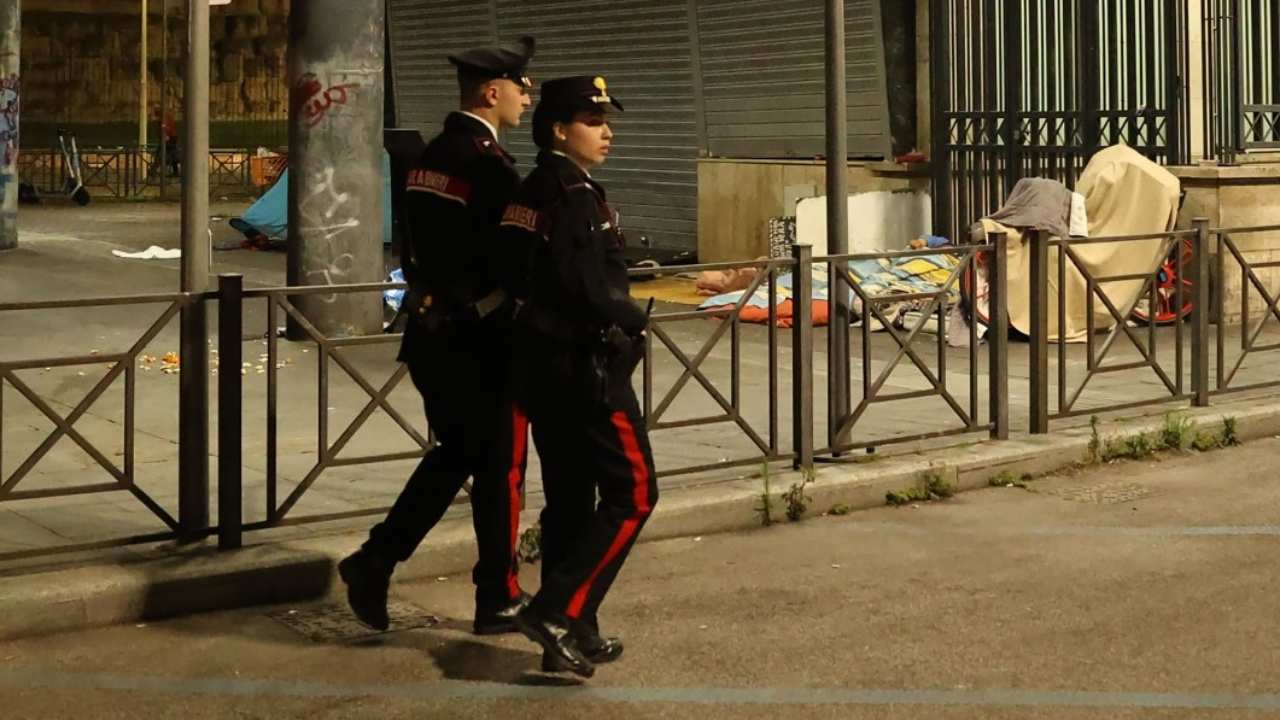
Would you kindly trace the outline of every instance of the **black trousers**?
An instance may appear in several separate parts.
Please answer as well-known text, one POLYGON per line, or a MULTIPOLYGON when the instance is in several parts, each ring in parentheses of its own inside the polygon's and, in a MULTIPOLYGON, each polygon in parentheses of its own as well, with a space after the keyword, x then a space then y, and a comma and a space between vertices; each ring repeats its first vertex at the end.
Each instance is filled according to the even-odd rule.
POLYGON ((447 342, 458 338, 442 338, 413 353, 408 363, 412 380, 423 397, 428 421, 438 443, 419 463, 385 520, 371 530, 365 549, 390 560, 405 562, 449 508, 469 477, 472 481, 471 504, 479 557, 473 571, 478 608, 497 608, 520 596, 515 554, 527 455, 528 423, 523 412, 511 400, 505 363, 506 347, 496 343, 447 342))
POLYGON ((654 463, 645 424, 628 378, 619 378, 607 407, 586 407, 549 392, 532 391, 529 404, 534 439, 542 465, 546 505, 541 515, 543 560, 541 589, 532 602, 538 609, 578 621, 597 631, 599 608, 658 499, 654 463))

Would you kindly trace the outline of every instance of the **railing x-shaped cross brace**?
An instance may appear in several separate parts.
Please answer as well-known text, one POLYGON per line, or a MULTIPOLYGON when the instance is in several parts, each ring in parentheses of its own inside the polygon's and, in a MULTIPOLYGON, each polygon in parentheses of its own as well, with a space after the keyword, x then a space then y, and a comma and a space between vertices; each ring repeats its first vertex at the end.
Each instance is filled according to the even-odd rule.
POLYGON ((381 388, 375 389, 340 351, 334 341, 326 337, 283 295, 274 299, 298 324, 319 347, 319 370, 321 389, 319 446, 319 458, 300 483, 278 508, 268 508, 271 522, 278 521, 286 515, 325 470, 331 467, 360 464, 369 462, 413 459, 419 457, 433 446, 388 402, 388 396, 398 385, 408 372, 407 365, 400 365, 381 388), (419 450, 402 452, 383 456, 339 459, 338 455, 379 407, 409 436, 419 445, 419 450), (330 358, 351 377, 370 399, 333 444, 329 445, 327 435, 327 363, 330 358))
MULTIPOLYGON (((726 311, 725 316, 694 357, 690 358, 658 323, 651 324, 650 330, 671 352, 684 369, 681 375, 654 410, 647 422, 656 425, 691 378, 695 379, 726 413, 726 419, 730 419, 766 454, 770 452, 770 445, 742 417, 740 409, 720 392, 701 370, 701 366, 732 325, 739 321, 740 312, 763 282, 776 273, 776 268, 771 265, 766 272, 759 273, 734 306, 726 311)), ((732 368, 732 372, 738 372, 738 368, 732 368)))
MULTIPOLYGON (((945 368, 940 368, 941 376, 934 373, 915 351, 914 346, 916 339, 927 324, 931 315, 937 312, 958 280, 964 268, 972 262, 976 251, 969 251, 937 291, 907 295, 870 296, 843 263, 836 268, 837 275, 848 283, 862 301, 864 330, 872 314, 880 322, 899 347, 894 356, 867 389, 858 406, 846 417, 840 420, 836 439, 845 439, 872 404, 892 399, 903 399, 936 395, 942 398, 966 426, 972 426, 972 419, 946 388, 945 368), (933 388, 931 390, 881 398, 880 391, 904 357, 909 358, 933 388), (928 299, 928 303, 919 320, 904 337, 887 317, 879 305, 899 301, 928 299)), ((832 293, 843 292, 838 283, 832 283, 832 293)), ((864 365, 863 374, 870 373, 870 367, 864 365)), ((938 333, 943 334, 945 329, 940 325, 938 333)))
MULTIPOLYGON (((1102 285, 1108 282, 1139 281, 1143 283, 1137 298, 1148 295, 1154 286, 1156 270, 1142 274, 1096 278, 1090 274, 1081 258, 1068 243, 1063 242, 1060 246, 1070 260, 1086 281, 1086 314, 1092 328, 1092 319, 1094 312, 1094 299, 1100 300, 1115 323, 1099 351, 1094 353, 1093 333, 1089 332, 1087 338, 1087 362, 1088 374, 1059 411, 1063 413, 1070 412, 1094 376, 1099 373, 1116 372, 1149 366, 1173 396, 1180 395, 1179 386, 1167 373, 1159 362, 1155 351, 1154 334, 1154 309, 1152 315, 1148 340, 1145 345, 1128 325, 1126 313, 1122 313, 1103 289, 1102 285), (1142 356, 1141 362, 1106 367, 1102 365, 1122 332, 1142 356)), ((1166 256, 1174 240, 1165 240, 1160 252, 1155 257, 1162 258, 1166 256)))

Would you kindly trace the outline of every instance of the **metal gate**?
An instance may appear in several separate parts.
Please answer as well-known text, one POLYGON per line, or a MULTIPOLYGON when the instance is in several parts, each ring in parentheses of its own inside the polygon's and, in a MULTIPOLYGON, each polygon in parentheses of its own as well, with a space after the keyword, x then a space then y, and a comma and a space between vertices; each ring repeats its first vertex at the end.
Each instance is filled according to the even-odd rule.
POLYGON ((1235 164, 1240 152, 1280 150, 1280 6, 1273 0, 1202 0, 1203 32, 1205 143, 1207 158, 1216 159, 1222 164, 1235 164))
POLYGON ((931 19, 935 232, 955 238, 977 219, 997 209, 1020 177, 1048 177, 1071 185, 1096 150, 1123 141, 1159 163, 1174 164, 1188 159, 1188 106, 1185 100, 1187 69, 1187 0, 938 0, 931 19))

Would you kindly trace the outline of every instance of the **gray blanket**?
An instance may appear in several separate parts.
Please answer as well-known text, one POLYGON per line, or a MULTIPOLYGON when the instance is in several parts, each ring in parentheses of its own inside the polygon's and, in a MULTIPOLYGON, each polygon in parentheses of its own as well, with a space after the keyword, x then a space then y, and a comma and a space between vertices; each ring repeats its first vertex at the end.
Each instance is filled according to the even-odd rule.
MULTIPOLYGON (((1018 181, 1005 204, 998 210, 987 217, 1004 225, 1021 229, 1031 228, 1046 231, 1057 237, 1068 237, 1071 211, 1071 191, 1060 182, 1042 178, 1024 178, 1018 181)), ((970 233, 982 234, 981 223, 976 223, 970 233)))

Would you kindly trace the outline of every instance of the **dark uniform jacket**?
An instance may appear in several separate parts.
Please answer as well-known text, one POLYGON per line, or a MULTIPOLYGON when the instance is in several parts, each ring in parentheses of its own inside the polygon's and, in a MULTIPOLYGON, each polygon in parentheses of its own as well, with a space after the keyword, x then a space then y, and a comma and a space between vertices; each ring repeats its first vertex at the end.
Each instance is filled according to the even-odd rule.
MULTIPOLYGON (((404 214, 407 245, 403 263, 408 284, 430 296, 433 310, 456 319, 474 313, 474 303, 490 297, 501 286, 496 239, 498 221, 520 183, 513 158, 499 145, 487 127, 476 119, 455 111, 446 118, 443 131, 427 144, 419 162, 408 171, 404 214)), ((399 359, 407 361, 422 351, 428 331, 410 316, 399 359)))
MULTIPOLYGON (((647 326, 648 316, 631 300, 624 251, 625 240, 615 213, 608 206, 604 189, 570 160, 550 152, 541 153, 536 169, 528 176, 501 218, 500 241, 506 250, 505 283, 509 294, 521 300, 520 325, 532 339, 529 350, 550 358, 550 378, 540 378, 539 382, 564 383, 581 388, 598 401, 606 385, 620 386, 629 377, 635 358, 613 364, 606 339, 612 328, 614 337, 637 338, 647 326)), ((625 340, 627 353, 633 353, 632 340, 625 340)))
POLYGON ((647 316, 631 301, 624 253, 625 240, 614 212, 608 207, 605 190, 569 159, 546 151, 539 156, 537 167, 521 185, 514 200, 503 215, 500 228, 502 246, 509 248, 506 283, 509 293, 526 303, 523 312, 540 332, 560 338, 589 340, 614 325, 630 336, 639 335, 647 325, 647 316))

